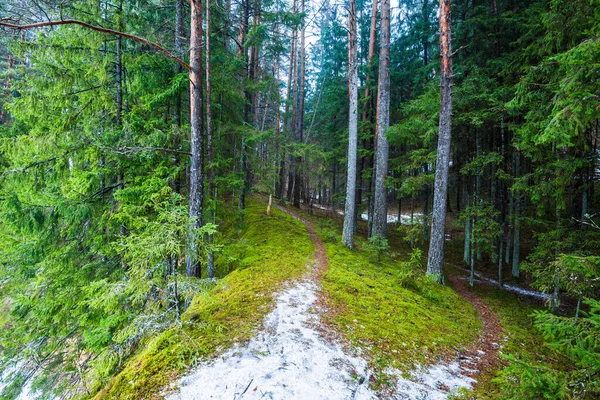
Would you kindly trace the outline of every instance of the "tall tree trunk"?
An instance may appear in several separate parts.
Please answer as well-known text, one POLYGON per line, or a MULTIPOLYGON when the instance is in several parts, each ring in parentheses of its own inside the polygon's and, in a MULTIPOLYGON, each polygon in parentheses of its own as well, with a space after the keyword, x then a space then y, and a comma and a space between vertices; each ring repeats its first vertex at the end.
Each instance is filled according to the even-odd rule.
POLYGON ((448 177, 451 135, 452 109, 452 67, 451 44, 450 0, 440 0, 440 46, 441 68, 441 97, 438 142, 434 188, 434 197, 430 245, 428 256, 427 273, 438 276, 439 281, 443 282, 444 237, 446 214, 448 177))
MULTIPOLYGON (((289 62, 288 74, 287 91, 284 115, 283 124, 283 129, 284 135, 290 132, 290 106, 292 106, 292 113, 294 109, 292 102, 295 82, 294 80, 296 61, 296 49, 297 45, 296 41, 296 30, 294 27, 292 34, 289 62)), ((286 155, 284 151, 281 157, 281 159, 279 178, 279 187, 278 198, 284 198, 286 191, 286 185, 289 194, 289 187, 292 185, 288 178, 290 165, 289 159, 286 163, 286 155)), ((296 6, 294 0, 294 11, 296 6)))
MULTIPOLYGON (((429 238, 428 236, 429 230, 429 213, 430 193, 430 189, 429 185, 425 185, 424 189, 425 199, 424 197, 423 218, 423 238, 424 242, 427 242, 429 238)), ((424 167, 424 173, 428 175, 429 169, 427 163, 424 167)))
MULTIPOLYGON (((481 189, 482 183, 482 177, 483 171, 481 167, 477 167, 476 176, 475 201, 474 205, 477 207, 481 207, 483 203, 482 193, 481 189)), ((481 155, 481 137, 478 129, 475 129, 476 151, 476 157, 478 160, 481 155)), ((476 251, 477 261, 482 261, 482 255, 481 246, 478 242, 475 249, 476 251)), ((474 221, 477 223, 478 217, 474 217, 474 221)))
POLYGON ((378 0, 372 0, 371 16, 370 31, 369 43, 368 56, 368 67, 367 69, 365 90, 364 94, 365 102, 362 115, 362 120, 364 121, 368 120, 369 116, 370 107, 369 107, 371 103, 369 99, 371 95, 371 81, 372 77, 371 75, 373 64, 374 57, 375 53, 376 37, 377 25, 377 18, 378 0))
MULTIPOLYGON (((250 0, 243 0, 241 4, 242 10, 242 18, 240 28, 240 38, 239 42, 241 47, 238 55, 243 56, 245 71, 245 79, 252 79, 252 63, 249 57, 248 50, 246 46, 246 40, 249 30, 250 6, 250 0)), ((249 193, 251 186, 251 175, 248 160, 246 139, 243 135, 241 142, 240 155, 240 165, 241 171, 244 176, 244 185, 239 195, 238 208, 242 213, 240 214, 241 218, 241 222, 243 222, 243 210, 245 210, 245 201, 247 193, 249 193)), ((246 82, 244 82, 244 95, 245 99, 244 110, 244 122, 249 125, 253 126, 252 118, 253 114, 252 106, 254 102, 252 92, 246 86, 246 82)))
MULTIPOLYGON (((300 33, 299 63, 298 68, 298 76, 299 84, 297 94, 298 98, 296 116, 296 139, 298 143, 303 143, 304 115, 305 83, 305 60, 306 56, 305 41, 305 31, 304 20, 300 33)), ((303 173, 302 157, 297 155, 295 162, 295 177, 293 201, 294 207, 300 208, 301 190, 303 186, 303 173)), ((304 15, 305 5, 304 0, 302 0, 300 13, 304 15)))
POLYGON ((348 12, 348 49, 349 69, 348 73, 349 91, 349 133, 348 154, 347 177, 345 210, 342 242, 349 248, 353 248, 353 238, 355 219, 355 207, 357 160, 358 120, 358 80, 357 57, 357 31, 356 8, 356 0, 350 0, 348 12))
MULTIPOLYGON (((464 246, 463 259, 466 265, 470 265, 471 249, 471 228, 470 217, 467 217, 465 221, 464 246)), ((468 182, 462 186, 463 187, 465 206, 464 208, 467 212, 469 205, 468 182)))
MULTIPOLYGON (((515 194, 514 205, 514 239, 512 265, 512 276, 515 278, 519 278, 520 274, 520 224, 521 204, 521 200, 520 191, 516 190, 515 194)), ((515 173, 517 177, 520 173, 520 156, 517 152, 515 155, 515 173)))
POLYGON ((188 253, 186 257, 186 276, 201 277, 201 269, 197 257, 198 252, 196 230, 202 226, 203 182, 203 140, 202 133, 203 129, 202 116, 202 62, 201 58, 202 46, 202 5, 200 0, 191 0, 190 54, 190 109, 191 143, 190 181, 189 214, 191 224, 188 239, 188 253))
POLYGON ((372 236, 385 237, 387 228, 387 191, 385 185, 388 167, 389 146, 386 136, 386 132, 389 126, 390 86, 390 0, 382 0, 381 5, 380 57, 379 58, 379 78, 377 102, 377 127, 375 139, 376 146, 375 159, 375 182, 373 227, 372 236))
MULTIPOLYGON (((375 54, 377 30, 378 0, 372 0, 371 15, 370 31, 368 55, 368 66, 366 78, 365 93, 364 91, 365 102, 362 115, 362 120, 366 121, 371 118, 372 102, 371 86, 373 62, 375 54)), ((373 191, 374 169, 372 170, 371 176, 367 181, 368 204, 367 208, 368 222, 368 236, 370 237, 372 232, 373 212, 374 201, 373 197, 374 189, 373 191)), ((365 164, 373 169, 374 157, 362 157, 361 174, 365 168, 365 164)), ((373 148, 373 140, 364 140, 362 146, 373 148)), ((361 201, 362 193, 358 200, 361 201)))
MULTIPOLYGON (((216 217, 215 213, 216 201, 214 182, 214 170, 213 139, 212 108, 211 91, 211 13, 210 0, 206 0, 206 13, 205 17, 206 23, 205 41, 206 51, 205 71, 206 75, 206 121, 208 169, 208 175, 207 179, 209 188, 209 197, 212 197, 212 204, 209 211, 209 222, 214 223, 216 217)), ((214 278, 215 271, 214 258, 214 253, 210 251, 207 257, 207 278, 214 278)), ((213 240, 212 235, 208 239, 210 243, 213 240)))

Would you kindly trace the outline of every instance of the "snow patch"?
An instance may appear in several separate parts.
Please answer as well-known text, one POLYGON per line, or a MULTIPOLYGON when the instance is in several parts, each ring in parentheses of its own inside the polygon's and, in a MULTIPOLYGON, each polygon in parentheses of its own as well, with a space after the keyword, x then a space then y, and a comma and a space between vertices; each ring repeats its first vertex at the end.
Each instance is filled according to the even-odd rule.
POLYGON ((469 390, 476 381, 463 373, 475 371, 463 367, 456 361, 448 365, 438 364, 419 369, 411 373, 409 378, 403 378, 398 370, 388 370, 386 373, 397 376, 396 385, 397 394, 394 398, 399 399, 415 399, 438 400, 446 399, 449 395, 457 393, 462 388, 469 390))
MULTIPOLYGON (((412 218, 410 214, 400 214, 400 218, 401 224, 407 225, 411 225, 413 223, 422 223, 423 219, 423 213, 413 213, 412 218)), ((387 214, 387 224, 394 223, 398 223, 399 218, 398 214, 387 214)), ((368 220, 368 213, 361 213, 361 219, 368 220)))
MULTIPOLYGON (((514 285, 503 283, 502 289, 519 294, 533 297, 548 301, 552 300, 552 295, 533 290, 525 289, 514 285)), ((498 287, 499 283, 497 280, 485 277, 477 272, 474 272, 474 276, 478 278, 480 281, 487 282, 498 287)))
MULTIPOLYGON (((378 394, 369 388, 369 372, 367 362, 359 356, 349 355, 339 343, 332 343, 324 340, 316 327, 319 323, 313 309, 316 301, 317 285, 308 280, 299 283, 278 295, 276 308, 266 316, 263 329, 246 346, 237 346, 214 360, 200 364, 193 372, 178 381, 179 390, 165 397, 170 400, 203 399, 284 399, 329 400, 346 399, 369 400, 379 398, 378 394)), ((463 363, 453 362, 448 365, 440 364, 418 369, 409 374, 409 378, 404 378, 398 369, 385 371, 396 379, 396 389, 393 399, 424 399, 433 400, 444 399, 461 388, 470 389, 475 380, 465 375, 473 370, 462 364, 473 363, 465 359, 463 363)))
MULTIPOLYGON (((424 213, 416 212, 412 214, 400 214, 400 218, 397 213, 395 214, 387 214, 387 224, 398 223, 399 219, 400 219, 401 224, 407 225, 411 225, 413 223, 422 223, 424 219, 424 213)), ((331 209, 323 205, 317 204, 313 204, 312 207, 320 210, 327 211, 331 211, 331 209)), ((367 221, 368 219, 368 213, 362 213, 360 216, 361 219, 367 221)), ((345 211, 337 210, 336 209, 336 213, 343 216, 345 211)))
POLYGON ((335 399, 377 399, 376 394, 368 387, 369 376, 366 360, 346 354, 340 344, 326 342, 315 328, 315 316, 311 308, 315 305, 317 288, 314 282, 304 281, 278 295, 276 308, 266 317, 263 330, 245 346, 237 346, 213 361, 202 363, 190 374, 179 380, 179 390, 166 398, 173 400, 198 399, 335 399))

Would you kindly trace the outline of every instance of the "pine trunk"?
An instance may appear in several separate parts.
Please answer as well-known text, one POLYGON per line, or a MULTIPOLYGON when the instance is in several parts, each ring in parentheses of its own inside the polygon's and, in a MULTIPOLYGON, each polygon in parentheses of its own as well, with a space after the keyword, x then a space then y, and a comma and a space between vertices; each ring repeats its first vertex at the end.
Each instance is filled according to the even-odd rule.
POLYGON ((202 3, 198 0, 191 0, 191 9, 190 48, 190 109, 191 143, 190 182, 189 207, 189 216, 191 223, 188 239, 188 253, 186 259, 186 275, 190 277, 201 277, 200 265, 197 259, 197 245, 196 230, 202 226, 203 182, 203 167, 202 106, 202 62, 201 58, 202 46, 202 3))
POLYGON ((348 154, 347 177, 345 209, 342 242, 349 248, 353 248, 353 238, 355 219, 355 208, 357 160, 358 120, 358 80, 357 57, 357 32, 356 9, 356 0, 350 0, 348 14, 348 47, 349 69, 348 73, 350 106, 349 113, 349 133, 348 154))
POLYGON ((386 237, 387 225, 387 192, 385 184, 388 168, 389 145, 386 136, 386 132, 389 126, 390 88, 390 0, 382 0, 381 5, 381 21, 378 94, 377 99, 377 125, 375 139, 375 185, 373 218, 372 237, 386 237))
POLYGON ((439 280, 443 281, 444 235, 446 216, 448 176, 451 136, 452 108, 452 64, 451 51, 450 0, 440 0, 440 45, 441 67, 441 98, 437 155, 434 188, 434 197, 430 243, 427 268, 427 273, 437 276, 439 280))
MULTIPOLYGON (((521 203, 520 192, 518 189, 515 193, 514 206, 514 239, 512 265, 512 276, 515 278, 519 278, 520 274, 520 223, 521 203)), ((515 173, 517 177, 520 172, 520 155, 515 153, 515 173)))
MULTIPOLYGON (((211 13, 210 0, 206 0, 206 30, 205 34, 206 58, 205 66, 206 78, 206 121, 208 169, 208 175, 207 179, 209 188, 209 196, 213 197, 213 202, 209 212, 209 222, 214 223, 216 218, 215 211, 216 200, 214 182, 214 174, 213 135, 212 117, 211 82, 211 13)), ((212 251, 207 255, 207 278, 214 278, 215 271, 214 260, 214 255, 212 251)), ((212 235, 207 239, 212 242, 212 235)))

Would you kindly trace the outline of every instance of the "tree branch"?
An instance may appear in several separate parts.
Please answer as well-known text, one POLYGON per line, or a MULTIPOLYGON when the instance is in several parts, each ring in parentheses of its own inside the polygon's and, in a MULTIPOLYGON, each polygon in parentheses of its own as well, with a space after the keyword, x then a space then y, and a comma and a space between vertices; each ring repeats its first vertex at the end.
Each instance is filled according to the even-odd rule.
POLYGON ((162 53, 182 66, 187 70, 190 71, 190 65, 170 52, 160 45, 143 38, 130 34, 111 29, 93 25, 87 23, 79 20, 69 19, 64 20, 43 22, 21 25, 4 22, 4 20, 0 20, 0 26, 6 27, 11 29, 20 30, 24 30, 50 26, 63 25, 78 25, 89 29, 108 34, 119 36, 148 45, 162 53))
POLYGON ((133 152, 142 151, 153 151, 184 155, 191 156, 191 153, 186 151, 181 151, 173 149, 165 148, 152 147, 132 146, 128 146, 126 147, 105 147, 105 148, 121 154, 125 154, 133 152))

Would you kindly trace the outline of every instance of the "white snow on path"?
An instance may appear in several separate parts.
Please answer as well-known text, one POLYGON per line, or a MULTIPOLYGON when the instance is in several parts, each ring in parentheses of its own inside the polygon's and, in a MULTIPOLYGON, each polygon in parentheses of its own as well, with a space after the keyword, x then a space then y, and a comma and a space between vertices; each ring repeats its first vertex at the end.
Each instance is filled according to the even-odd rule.
POLYGON ((316 300, 316 285, 310 281, 304 281, 278 295, 276 308, 266 317, 263 330, 245 346, 232 349, 214 361, 202 364, 191 374, 179 380, 179 392, 166 398, 174 400, 197 399, 332 399, 376 399, 376 394, 368 388, 369 380, 366 360, 345 354, 340 344, 326 342, 314 328, 314 315, 310 311, 316 300))
MULTIPOLYGON (((225 399, 291 399, 310 400, 374 399, 382 398, 369 388, 370 373, 366 361, 360 357, 348 355, 339 343, 331 343, 323 339, 314 326, 319 323, 312 309, 315 303, 317 287, 313 281, 305 280, 278 295, 276 308, 265 318, 263 330, 245 346, 234 348, 211 362, 206 362, 198 366, 195 371, 179 380, 179 391, 167 396, 168 400, 225 399)), ((444 399, 461 387, 469 389, 475 381, 464 374, 469 371, 456 361, 448 365, 440 364, 413 371, 407 380, 396 370, 386 372, 396 376, 396 391, 392 399, 424 399, 433 400, 444 399)))
MULTIPOLYGON (((427 368, 421 368, 417 371, 412 372, 409 379, 402 377, 400 371, 394 370, 388 370, 387 373, 397 376, 396 385, 396 392, 393 399, 427 400, 443 400, 448 398, 451 394, 455 394, 462 388, 469 390, 476 381, 476 380, 465 375, 466 372, 476 372, 476 370, 469 369, 455 361, 447 365, 441 364, 433 365, 427 368)), ((464 364, 473 364, 470 360, 466 360, 464 364)))

